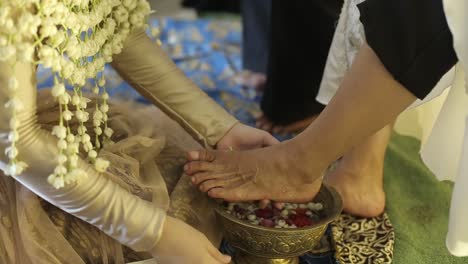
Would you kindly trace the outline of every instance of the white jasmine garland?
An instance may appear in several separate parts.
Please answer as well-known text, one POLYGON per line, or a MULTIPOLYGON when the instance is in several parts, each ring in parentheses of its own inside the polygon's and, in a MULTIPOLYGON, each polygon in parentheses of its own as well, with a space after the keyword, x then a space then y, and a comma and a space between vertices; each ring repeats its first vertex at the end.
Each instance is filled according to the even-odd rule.
MULTIPOLYGON (((132 29, 143 26, 145 17, 150 13, 149 4, 144 0, 38 0, 20 1, 3 1, 0 5, 0 61, 11 63, 13 73, 15 62, 39 64, 51 69, 54 74, 54 85, 51 90, 52 95, 60 105, 60 117, 58 125, 52 128, 52 134, 57 137, 57 146, 59 150, 56 168, 48 178, 48 182, 56 188, 61 188, 68 184, 87 178, 86 172, 78 168, 80 146, 85 151, 98 172, 105 172, 110 163, 99 157, 100 142, 111 143, 112 130, 107 124, 109 107, 108 103, 109 95, 105 88, 105 78, 103 74, 105 64, 112 61, 112 56, 123 49, 123 43, 132 29), (90 100, 82 95, 82 89, 90 78, 96 79, 96 85, 93 89, 94 94, 99 95, 92 118, 96 138, 91 140, 85 125, 89 120, 88 104, 90 100), (79 123, 75 136, 69 125, 75 118, 79 123), (71 84, 74 88, 73 96, 66 92, 66 84, 71 84), (74 107, 71 112, 70 103, 74 107), (100 79, 95 78, 100 74, 100 79)), ((19 160, 21 156, 16 145, 21 136, 18 129, 21 125, 15 115, 25 107, 16 94, 20 84, 13 74, 8 81, 8 100, 4 106, 4 111, 10 111, 11 115, 9 123, 11 132, 7 135, 10 146, 5 149, 10 161, 5 170, 5 174, 14 176, 20 174, 27 168, 27 164, 19 160)))
POLYGON ((71 100, 71 96, 67 93, 65 93, 60 96, 58 98, 59 103, 63 105, 67 105, 70 101, 71 100))
POLYGON ((63 83, 56 83, 52 89, 51 92, 54 97, 58 97, 63 95, 66 91, 65 86, 63 83))
POLYGON ((58 141, 57 145, 60 150, 65 150, 67 147, 67 142, 65 140, 62 139, 58 140, 58 141))
MULTIPOLYGON (((100 109, 102 112, 103 113, 107 113, 109 109, 109 106, 106 104, 102 104, 104 105, 101 105, 100 109)), ((104 99, 104 97, 103 96, 103 99, 106 100, 108 99, 104 99)))
POLYGON ((11 131, 8 135, 8 141, 12 143, 13 142, 17 141, 19 137, 19 133, 16 131, 11 131))
POLYGON ((109 161, 99 158, 97 158, 95 162, 95 169, 99 172, 104 173, 107 169, 110 164, 109 161))
POLYGON ((67 132, 67 129, 63 126, 54 126, 52 131, 52 135, 54 135, 60 139, 65 139, 67 135, 66 136, 67 132))
POLYGON ((104 133, 108 138, 112 138, 111 137, 113 134, 113 130, 111 128, 107 127, 104 131, 104 133))
POLYGON ((63 113, 63 116, 64 120, 69 121, 72 119, 73 115, 73 113, 71 111, 67 110, 66 109, 63 113))
POLYGON ((14 55, 15 57, 16 52, 16 48, 13 46, 11 45, 6 46, 0 47, 0 61, 8 61, 13 58, 14 55))

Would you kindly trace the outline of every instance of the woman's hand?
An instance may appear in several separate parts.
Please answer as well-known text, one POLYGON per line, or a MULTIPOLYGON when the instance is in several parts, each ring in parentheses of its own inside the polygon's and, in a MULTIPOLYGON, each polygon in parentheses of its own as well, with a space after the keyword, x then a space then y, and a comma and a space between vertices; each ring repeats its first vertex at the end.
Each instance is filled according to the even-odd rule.
POLYGON ((175 218, 167 216, 164 226, 162 235, 160 240, 154 249, 150 252, 157 261, 162 264, 178 264, 182 263, 187 264, 225 264, 230 263, 232 257, 221 254, 202 233, 185 223, 175 218))
POLYGON ((251 127, 238 123, 231 128, 218 142, 216 146, 217 149, 226 149, 245 150, 249 149, 260 148, 272 145, 279 143, 279 141, 267 132, 251 127))

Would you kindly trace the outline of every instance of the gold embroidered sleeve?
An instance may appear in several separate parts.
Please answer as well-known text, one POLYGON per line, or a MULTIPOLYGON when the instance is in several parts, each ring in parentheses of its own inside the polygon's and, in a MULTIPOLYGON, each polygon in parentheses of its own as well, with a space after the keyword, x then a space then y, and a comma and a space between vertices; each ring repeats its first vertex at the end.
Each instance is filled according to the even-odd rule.
POLYGON ((198 141, 206 147, 215 145, 238 121, 228 113, 201 90, 179 70, 163 50, 148 37, 144 30, 138 30, 131 33, 125 43, 121 53, 113 57, 113 66, 128 83, 178 123, 198 141))

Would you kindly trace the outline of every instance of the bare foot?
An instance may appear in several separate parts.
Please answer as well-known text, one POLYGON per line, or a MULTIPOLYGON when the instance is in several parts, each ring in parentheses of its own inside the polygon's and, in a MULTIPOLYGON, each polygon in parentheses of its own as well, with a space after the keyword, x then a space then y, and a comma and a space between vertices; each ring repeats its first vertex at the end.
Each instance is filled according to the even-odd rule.
POLYGON ((273 124, 264 114, 261 114, 256 120, 256 127, 260 129, 264 130, 272 134, 273 124))
POLYGON ((380 172, 372 169, 348 170, 342 162, 336 169, 326 176, 324 181, 335 188, 339 192, 343 199, 344 211, 350 214, 363 217, 374 217, 383 213, 385 205, 385 193, 382 184, 379 184, 375 181, 369 181, 368 178, 373 177, 380 178, 381 170, 380 172))
POLYGON ((317 117, 316 115, 291 123, 287 125, 282 125, 274 124, 268 117, 263 114, 261 114, 259 118, 257 118, 256 126, 260 129, 265 130, 268 132, 277 134, 294 133, 300 132, 307 128, 317 117))
POLYGON ((385 206, 385 193, 383 187, 383 167, 386 148, 388 144, 392 130, 392 126, 390 125, 384 128, 373 135, 344 155, 336 168, 326 176, 325 181, 330 185, 336 188, 343 198, 344 207, 344 211, 351 214, 363 217, 374 217, 383 213, 385 206))
POLYGON ((236 82, 241 85, 245 87, 250 89, 254 89, 258 91, 262 91, 263 90, 266 83, 266 75, 261 73, 254 72, 248 71, 244 71, 239 74, 239 75, 235 77, 236 82))
POLYGON ((319 191, 322 181, 321 174, 323 170, 314 165, 309 161, 305 161, 302 155, 298 155, 287 143, 271 146, 271 147, 240 152, 230 151, 213 151, 205 150, 188 152, 188 162, 184 168, 185 172, 192 177, 192 181, 195 185, 199 185, 200 190, 215 198, 220 198, 230 201, 272 200, 280 202, 306 202, 312 200, 319 191))

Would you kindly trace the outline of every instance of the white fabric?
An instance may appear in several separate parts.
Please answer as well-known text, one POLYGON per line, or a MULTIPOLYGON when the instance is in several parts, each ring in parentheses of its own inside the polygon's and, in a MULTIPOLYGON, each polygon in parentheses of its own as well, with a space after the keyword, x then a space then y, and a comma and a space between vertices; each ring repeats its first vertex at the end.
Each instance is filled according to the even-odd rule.
MULTIPOLYGON (((401 115, 395 127, 397 131, 420 138, 422 143, 421 154, 423 160, 429 169, 436 175, 439 180, 450 180, 455 182, 450 211, 449 228, 447 238, 447 247, 451 254, 458 256, 468 256, 468 207, 465 203, 468 199, 468 84, 465 70, 468 66, 468 0, 444 0, 444 9, 454 40, 454 47, 460 62, 444 76, 428 96, 422 100, 415 101, 406 112, 401 115)), ((325 105, 329 102, 339 87, 357 52, 364 42, 365 36, 359 18, 359 11, 356 6, 363 0, 347 0, 344 5, 331 47, 317 100, 325 105)))
MULTIPOLYGON (((463 144, 463 148, 459 164, 458 174, 455 179, 455 184, 450 211, 450 219, 447 240, 447 246, 451 253, 458 256, 468 256, 468 209, 465 203, 468 201, 468 81, 466 71, 468 67, 468 2, 465 0, 444 0, 444 8, 449 26, 454 39, 454 47, 459 60, 459 70, 452 89, 461 98, 454 98, 453 101, 447 101, 448 104, 453 102, 457 107, 452 114, 458 114, 465 119, 464 128, 464 140, 461 136, 462 141, 454 142, 453 143, 463 144)), ((463 122, 460 122, 458 129, 463 131, 463 122)), ((440 138, 434 138, 434 143, 437 140, 443 140, 440 138)), ((443 118, 449 119, 452 117, 447 115, 443 118)))

